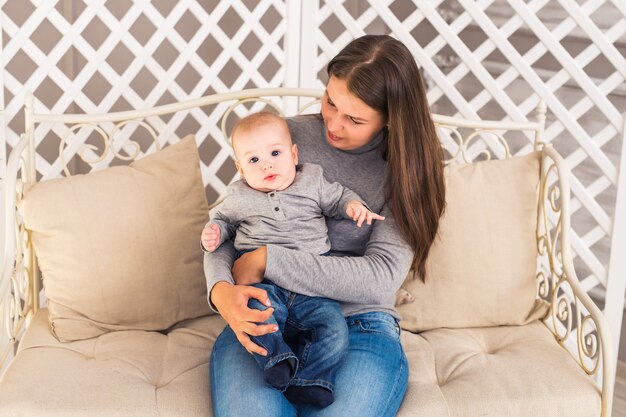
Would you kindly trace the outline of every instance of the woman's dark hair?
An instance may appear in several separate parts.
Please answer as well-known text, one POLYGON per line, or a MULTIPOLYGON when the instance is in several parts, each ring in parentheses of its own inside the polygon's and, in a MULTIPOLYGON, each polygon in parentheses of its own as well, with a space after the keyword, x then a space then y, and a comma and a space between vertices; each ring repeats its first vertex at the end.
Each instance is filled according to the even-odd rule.
POLYGON ((346 82, 350 92, 384 117, 387 131, 387 142, 384 151, 387 167, 385 175, 386 197, 394 219, 404 238, 414 251, 412 267, 422 281, 426 280, 426 260, 431 246, 437 234, 440 219, 445 209, 445 184, 443 170, 443 152, 429 110, 424 84, 414 58, 404 44, 388 35, 367 35, 356 39, 349 44, 330 61, 327 67, 328 75, 346 82))

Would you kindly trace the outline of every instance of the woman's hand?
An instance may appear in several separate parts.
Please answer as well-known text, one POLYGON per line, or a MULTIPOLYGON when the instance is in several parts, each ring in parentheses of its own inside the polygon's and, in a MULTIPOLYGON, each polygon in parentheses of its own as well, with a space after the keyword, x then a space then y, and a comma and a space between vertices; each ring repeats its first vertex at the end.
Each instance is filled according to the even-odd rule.
POLYGON ((263 356, 267 356, 267 351, 253 342, 248 335, 259 336, 278 331, 276 324, 265 324, 261 325, 255 324, 268 320, 274 310, 270 305, 270 302, 266 291, 256 287, 248 286, 233 285, 225 281, 221 281, 214 285, 210 295, 210 299, 221 315, 231 328, 239 341, 249 353, 256 353, 263 356), (248 308, 248 299, 255 298, 265 305, 270 307, 263 311, 248 308))
POLYGON ((253 251, 245 253, 238 258, 234 263, 232 270, 232 274, 236 284, 239 285, 249 285, 261 282, 264 278, 266 266, 267 250, 266 246, 261 246, 253 251))

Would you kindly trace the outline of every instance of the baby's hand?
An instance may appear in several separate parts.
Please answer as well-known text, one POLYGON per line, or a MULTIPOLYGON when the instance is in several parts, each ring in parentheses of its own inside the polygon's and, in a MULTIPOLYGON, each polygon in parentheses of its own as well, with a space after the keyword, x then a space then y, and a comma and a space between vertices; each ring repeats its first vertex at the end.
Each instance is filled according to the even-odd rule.
POLYGON ((219 245, 220 241, 220 231, 219 227, 215 224, 210 224, 209 227, 203 229, 201 236, 201 241, 203 246, 206 251, 211 252, 215 251, 219 245))
POLYGON ((346 214, 350 217, 357 222, 357 226, 360 228, 364 221, 370 226, 373 220, 383 220, 386 218, 370 211, 361 203, 355 200, 348 202, 346 210, 346 214))

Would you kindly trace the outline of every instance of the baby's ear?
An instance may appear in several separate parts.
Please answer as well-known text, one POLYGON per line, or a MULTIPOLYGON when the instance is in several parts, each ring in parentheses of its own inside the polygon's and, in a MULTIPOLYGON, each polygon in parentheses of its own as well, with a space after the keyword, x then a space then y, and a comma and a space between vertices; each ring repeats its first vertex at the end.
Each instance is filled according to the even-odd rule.
POLYGON ((294 165, 297 165, 298 163, 298 149, 296 144, 293 144, 292 147, 292 156, 294 161, 294 165))
POLYGON ((241 167, 241 166, 237 160, 236 159, 235 164, 236 168, 239 173, 243 179, 244 175, 242 168, 241 167))

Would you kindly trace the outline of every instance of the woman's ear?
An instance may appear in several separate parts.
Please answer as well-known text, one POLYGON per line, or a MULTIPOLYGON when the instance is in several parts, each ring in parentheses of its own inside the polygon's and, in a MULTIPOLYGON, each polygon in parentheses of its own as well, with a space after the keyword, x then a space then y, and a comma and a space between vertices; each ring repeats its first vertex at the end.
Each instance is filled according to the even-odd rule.
POLYGON ((298 145, 294 144, 292 146, 292 156, 294 163, 294 165, 297 165, 298 163, 298 151, 297 146, 298 145))

